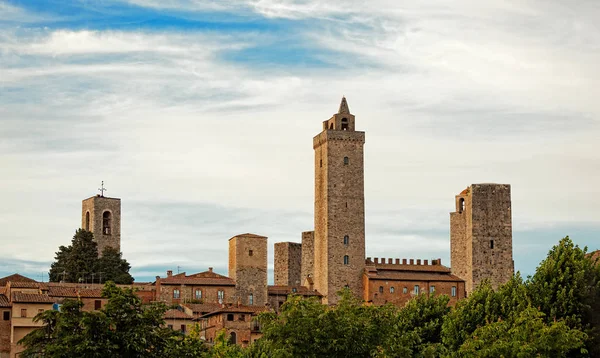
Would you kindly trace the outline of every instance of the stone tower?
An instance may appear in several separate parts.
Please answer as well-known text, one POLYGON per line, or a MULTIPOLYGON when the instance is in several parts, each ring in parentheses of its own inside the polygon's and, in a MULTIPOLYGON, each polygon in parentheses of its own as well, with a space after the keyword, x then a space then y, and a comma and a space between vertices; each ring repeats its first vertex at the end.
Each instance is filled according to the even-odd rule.
POLYGON ((278 242, 280 243, 275 243, 274 248, 275 253, 274 258, 274 281, 275 285, 292 286, 302 286, 301 277, 302 247, 301 243, 285 242, 278 242))
POLYGON ((236 300, 245 305, 256 305, 263 306, 268 302, 267 289, 267 237, 247 233, 232 237, 229 241, 229 277, 236 281, 236 300))
POLYGON ((511 198, 510 185, 504 184, 473 184, 455 197, 456 212, 450 213, 451 233, 451 269, 453 274, 465 280, 467 295, 471 292, 486 278, 490 280, 494 288, 508 281, 514 273, 514 265, 512 249, 512 231, 511 198))
POLYGON ((315 201, 314 244, 314 288, 323 294, 323 303, 334 304, 338 301, 337 291, 347 286, 358 297, 362 297, 363 291, 362 277, 365 265, 364 179, 364 169, 363 148, 366 134, 355 130, 355 116, 350 113, 346 99, 342 98, 338 113, 334 114, 330 119, 323 122, 323 131, 312 139, 315 152, 315 201))
POLYGON ((93 233, 95 242, 97 242, 99 255, 101 255, 105 247, 112 247, 120 252, 121 228, 121 199, 105 197, 102 194, 89 198, 82 201, 82 228, 93 233))

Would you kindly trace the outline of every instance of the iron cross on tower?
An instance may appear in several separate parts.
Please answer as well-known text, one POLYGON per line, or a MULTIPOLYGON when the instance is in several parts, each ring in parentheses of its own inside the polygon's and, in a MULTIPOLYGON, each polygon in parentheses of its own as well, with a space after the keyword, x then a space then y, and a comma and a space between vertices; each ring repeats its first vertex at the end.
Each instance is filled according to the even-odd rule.
POLYGON ((108 190, 104 188, 104 183, 102 180, 101 186, 102 187, 98 189, 101 193, 101 197, 104 197, 104 191, 106 191, 108 190))

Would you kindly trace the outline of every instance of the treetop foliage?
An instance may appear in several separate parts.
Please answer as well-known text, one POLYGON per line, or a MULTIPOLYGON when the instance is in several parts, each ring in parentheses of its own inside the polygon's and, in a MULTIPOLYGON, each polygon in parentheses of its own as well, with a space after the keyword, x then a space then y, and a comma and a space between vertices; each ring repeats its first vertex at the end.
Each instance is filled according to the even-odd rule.
POLYGON ((82 229, 78 229, 72 239, 71 245, 67 246, 60 246, 50 270, 49 275, 51 282, 58 282, 62 281, 71 283, 84 282, 92 282, 102 283, 110 281, 120 284, 129 284, 133 282, 133 277, 129 274, 130 264, 123 258, 121 253, 115 249, 107 246, 102 253, 101 258, 99 256, 96 242, 94 240, 93 233, 82 229))

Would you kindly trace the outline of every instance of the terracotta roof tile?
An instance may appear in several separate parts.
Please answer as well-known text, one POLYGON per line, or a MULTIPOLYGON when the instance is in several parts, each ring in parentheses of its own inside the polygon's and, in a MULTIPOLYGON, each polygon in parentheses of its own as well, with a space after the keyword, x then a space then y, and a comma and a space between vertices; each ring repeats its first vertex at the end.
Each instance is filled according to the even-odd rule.
POLYGON ((267 237, 255 234, 250 233, 246 233, 244 234, 240 234, 236 235, 230 239, 230 240, 236 237, 245 237, 260 238, 264 238, 266 239, 267 237))
POLYGON ((49 288, 48 295, 54 297, 64 297, 75 298, 79 297, 84 298, 102 298, 102 289, 91 289, 68 287, 58 287, 54 286, 49 288))
POLYGON ((241 313, 256 314, 270 310, 266 306, 228 306, 227 307, 223 307, 215 311, 207 313, 197 318, 204 318, 209 317, 216 314, 225 313, 241 313))
POLYGON ((221 306, 221 305, 217 303, 213 303, 193 304, 188 304, 186 303, 181 305, 188 308, 195 314, 197 314, 202 313, 202 314, 215 311, 222 307, 221 306))
POLYGON ((166 311, 164 315, 165 320, 166 319, 193 319, 193 317, 183 312, 176 309, 171 309, 167 311, 166 311))
POLYGON ((11 307, 11 304, 8 299, 4 294, 1 294, 0 297, 0 307, 11 307))
POLYGON ((54 303, 55 299, 47 295, 41 294, 33 294, 17 292, 12 292, 12 302, 33 303, 54 303))
POLYGON ((47 288, 47 285, 43 284, 44 283, 25 281, 10 281, 10 287, 13 288, 39 288, 43 289, 47 288))
POLYGON ((268 295, 284 295, 295 294, 303 296, 317 296, 322 297, 322 294, 315 290, 310 290, 304 286, 292 286, 275 285, 271 286, 268 286, 268 295), (296 292, 292 291, 296 288, 296 292))
POLYGON ((0 286, 5 286, 9 281, 20 282, 37 282, 34 280, 29 278, 16 273, 2 278, 0 278, 0 286))
POLYGON ((169 277, 159 279, 161 284, 172 284, 179 285, 183 284, 190 285, 209 285, 213 286, 217 285, 222 286, 235 286, 234 280, 226 276, 221 275, 210 271, 206 271, 204 272, 198 273, 186 276, 185 274, 181 274, 169 277))

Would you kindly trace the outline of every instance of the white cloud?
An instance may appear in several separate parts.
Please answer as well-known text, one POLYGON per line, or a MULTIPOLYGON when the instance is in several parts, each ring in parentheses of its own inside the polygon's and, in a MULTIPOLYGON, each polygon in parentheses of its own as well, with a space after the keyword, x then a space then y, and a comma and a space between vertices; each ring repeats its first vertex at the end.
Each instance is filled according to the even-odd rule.
POLYGON ((139 5, 236 11, 250 7, 263 16, 312 21, 292 41, 306 41, 327 63, 339 63, 339 67, 254 66, 241 60, 226 61, 225 53, 263 45, 266 36, 290 36, 255 33, 239 35, 175 31, 10 30, 0 35, 0 145, 0 165, 5 173, 0 179, 0 196, 6 204, 0 212, 3 242, 11 240, 9 256, 26 260, 42 257, 49 262, 58 245, 66 244, 79 224, 80 200, 95 193, 97 182, 105 179, 111 194, 123 198, 125 257, 144 267, 160 260, 189 264, 197 259, 215 266, 226 257, 226 239, 239 232, 254 231, 276 241, 299 240, 300 230, 311 230, 313 205, 312 138, 335 109, 342 94, 346 94, 360 130, 365 130, 367 230, 370 255, 398 252, 400 256, 442 257, 447 248, 448 212, 453 209, 453 196, 475 181, 512 183, 515 228, 540 228, 577 222, 598 223, 600 194, 596 188, 600 107, 594 97, 600 84, 598 37, 589 3, 560 17, 561 5, 475 3, 387 6, 383 3, 263 1, 249 2, 144 2, 139 5), (169 207, 150 208, 143 216, 131 202, 153 202, 245 208, 215 217, 195 206, 189 209, 192 216, 184 224, 168 213, 169 207), (272 214, 279 211, 297 213, 298 220, 272 214), (160 217, 166 229, 153 227, 160 217))

